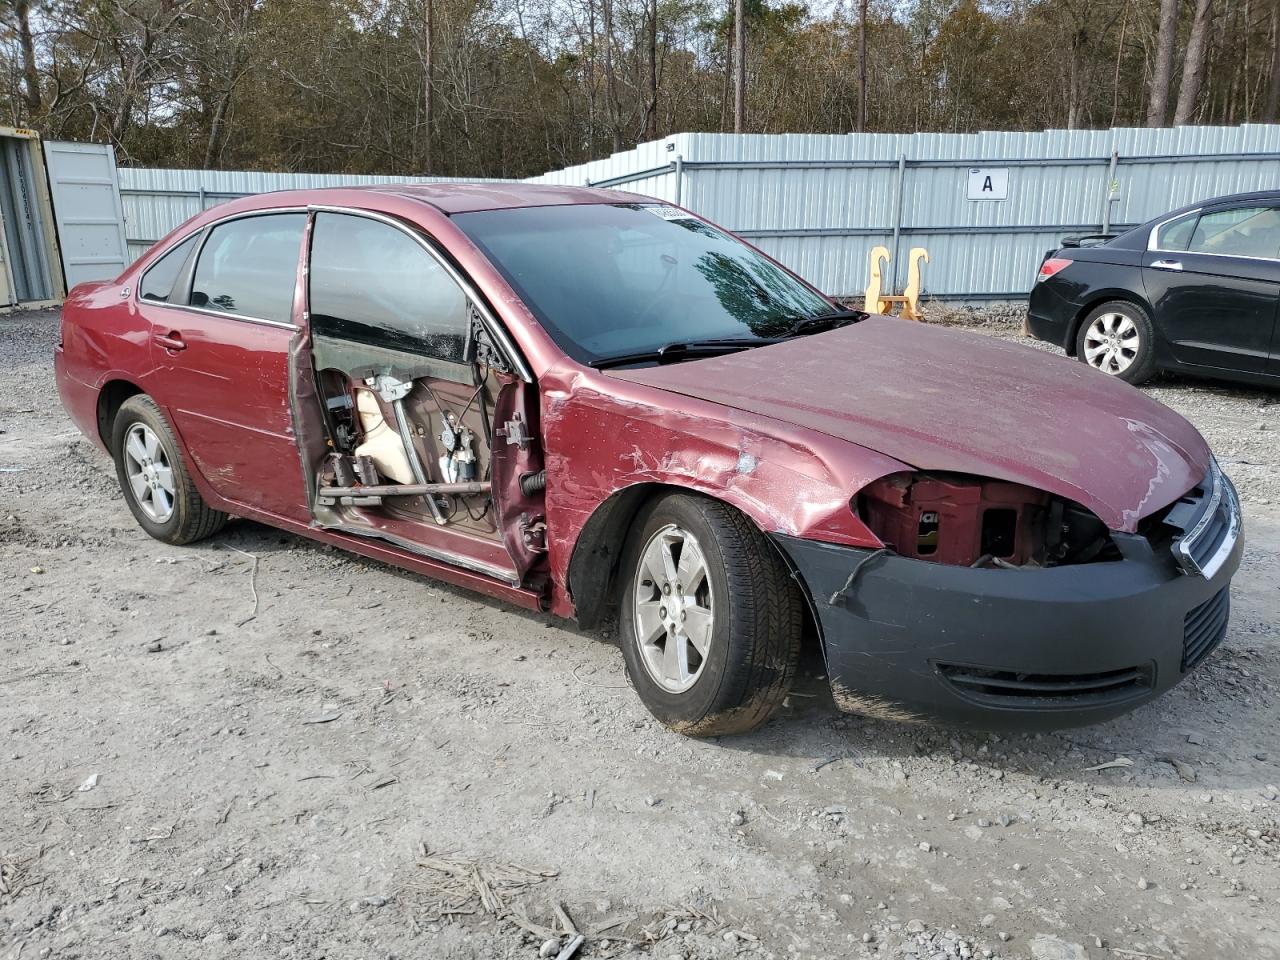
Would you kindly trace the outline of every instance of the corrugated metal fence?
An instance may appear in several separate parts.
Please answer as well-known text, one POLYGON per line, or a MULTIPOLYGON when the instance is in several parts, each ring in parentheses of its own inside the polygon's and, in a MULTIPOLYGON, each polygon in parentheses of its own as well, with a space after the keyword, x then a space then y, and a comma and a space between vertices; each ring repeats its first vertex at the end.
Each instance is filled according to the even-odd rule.
MULTIPOLYGON (((926 246, 932 259, 923 276, 926 295, 944 300, 1016 300, 1027 294, 1043 253, 1065 235, 1133 225, 1194 200, 1240 191, 1280 188, 1280 125, 1246 125, 1238 127, 1124 128, 1101 131, 1047 131, 1038 133, 786 135, 679 134, 602 160, 549 173, 531 181, 615 187, 678 203, 748 238, 829 293, 856 296, 866 284, 868 253, 875 244, 890 248, 895 285, 904 283, 908 249, 926 246), (969 180, 976 168, 992 176, 997 192, 1004 177, 1007 199, 969 199, 969 180)), ((135 255, 186 217, 229 196, 292 187, 381 182, 414 182, 412 178, 121 169, 130 250, 135 255)))

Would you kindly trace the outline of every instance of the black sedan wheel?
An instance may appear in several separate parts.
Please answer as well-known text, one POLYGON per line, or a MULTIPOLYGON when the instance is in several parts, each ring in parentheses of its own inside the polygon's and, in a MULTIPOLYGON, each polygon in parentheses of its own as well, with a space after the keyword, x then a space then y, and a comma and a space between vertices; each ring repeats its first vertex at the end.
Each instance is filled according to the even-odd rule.
POLYGON ((1134 384, 1142 383, 1151 377, 1155 371, 1153 342, 1154 332, 1150 319, 1144 309, 1128 301, 1111 301, 1096 307, 1082 322, 1077 336, 1076 349, 1077 358, 1102 372, 1134 384))

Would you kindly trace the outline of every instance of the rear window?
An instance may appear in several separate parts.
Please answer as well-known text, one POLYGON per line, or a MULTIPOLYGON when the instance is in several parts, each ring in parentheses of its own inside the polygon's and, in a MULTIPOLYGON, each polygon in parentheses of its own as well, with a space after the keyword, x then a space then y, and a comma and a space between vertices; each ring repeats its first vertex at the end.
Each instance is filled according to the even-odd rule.
POLYGON ((158 302, 168 302, 171 296, 174 284, 196 240, 196 235, 184 240, 161 257, 146 271, 139 285, 139 295, 141 299, 158 302))
POLYGON ((1185 251, 1187 247, 1199 217, 1198 212, 1165 224, 1158 228, 1156 247, 1161 250, 1172 251, 1185 251))
POLYGON ((248 318, 291 323, 293 297, 306 216, 303 212, 246 217, 215 226, 201 251, 195 268, 190 305, 248 318))

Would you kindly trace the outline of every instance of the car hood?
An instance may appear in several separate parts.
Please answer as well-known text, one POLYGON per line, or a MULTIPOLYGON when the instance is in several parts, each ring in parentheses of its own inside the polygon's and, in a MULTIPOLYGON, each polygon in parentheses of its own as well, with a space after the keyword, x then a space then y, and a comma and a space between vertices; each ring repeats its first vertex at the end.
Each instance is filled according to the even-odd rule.
POLYGON ((1113 530, 1133 531, 1141 518, 1176 500, 1206 474, 1211 454, 1201 436, 1184 418, 1130 386, 1082 364, 1023 345, 954 330, 874 316, 845 328, 719 357, 655 367, 609 371, 613 376, 808 428, 871 449, 922 470, 958 472, 1016 482, 1066 497, 1088 508, 1113 530))

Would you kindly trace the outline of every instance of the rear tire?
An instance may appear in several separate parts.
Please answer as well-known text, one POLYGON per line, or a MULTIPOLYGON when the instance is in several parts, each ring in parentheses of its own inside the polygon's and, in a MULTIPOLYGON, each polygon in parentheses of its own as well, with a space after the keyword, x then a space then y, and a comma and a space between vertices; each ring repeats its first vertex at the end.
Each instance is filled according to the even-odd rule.
POLYGON ((742 514, 712 499, 684 494, 668 494, 642 509, 626 540, 619 575, 619 634, 629 679, 649 711, 664 724, 688 736, 705 737, 744 733, 761 725, 773 715, 791 688, 798 661, 803 620, 803 598, 773 545, 742 514))
POLYGON ((1145 382, 1155 374, 1155 331, 1147 311, 1139 305, 1128 301, 1117 300, 1104 303, 1089 312, 1080 325, 1076 339, 1076 355, 1079 360, 1102 372, 1135 385, 1145 382))
POLYGON ((127 504, 142 528, 155 539, 174 545, 185 545, 211 536, 225 525, 229 515, 210 507, 201 498, 184 463, 173 431, 160 409, 148 395, 140 394, 131 397, 122 404, 114 420, 111 433, 111 450, 115 460, 118 481, 127 504))

